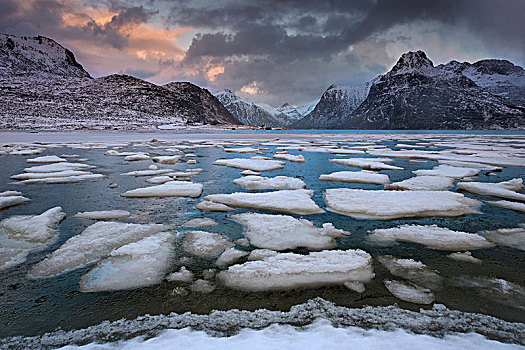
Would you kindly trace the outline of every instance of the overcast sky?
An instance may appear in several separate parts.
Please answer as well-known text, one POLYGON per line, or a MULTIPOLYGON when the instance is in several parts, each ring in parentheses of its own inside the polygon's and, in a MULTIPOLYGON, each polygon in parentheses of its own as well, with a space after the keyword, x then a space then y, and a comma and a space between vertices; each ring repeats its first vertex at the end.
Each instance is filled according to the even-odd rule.
POLYGON ((190 81, 213 91, 228 88, 253 101, 280 105, 286 102, 297 105, 316 100, 330 84, 361 84, 390 69, 403 52, 422 49, 435 64, 445 63, 453 59, 472 62, 484 58, 503 58, 525 67, 525 0, 365 0, 317 1, 295 0, 223 0, 101 0, 0 0, 0 32, 25 36, 42 35, 51 37, 74 52, 79 61, 93 77, 117 73, 129 74, 160 84, 172 81, 190 81))

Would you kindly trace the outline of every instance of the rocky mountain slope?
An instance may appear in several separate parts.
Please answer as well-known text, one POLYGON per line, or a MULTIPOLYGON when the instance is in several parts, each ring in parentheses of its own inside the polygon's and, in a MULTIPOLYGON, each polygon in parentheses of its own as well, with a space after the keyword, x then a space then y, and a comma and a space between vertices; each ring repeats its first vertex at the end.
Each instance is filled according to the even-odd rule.
POLYGON ((20 38, 10 35, 0 35, 0 128, 9 129, 25 129, 29 128, 48 129, 112 128, 131 129, 147 129, 162 125, 171 124, 184 125, 190 123, 217 124, 240 124, 217 99, 206 90, 189 83, 172 83, 162 86, 126 75, 114 75, 93 79, 89 75, 76 60, 73 54, 54 41, 45 37, 20 38))
POLYGON ((280 107, 275 107, 271 105, 263 103, 253 103, 245 100, 236 95, 230 89, 225 89, 216 92, 215 95, 217 98, 238 120, 247 125, 278 127, 286 127, 299 120, 312 110, 313 106, 311 104, 302 106, 294 107, 287 103, 284 104, 280 107))
POLYGON ((482 129, 521 128, 525 127, 525 113, 523 108, 525 97, 525 75, 522 68, 501 60, 483 60, 472 64, 453 61, 445 65, 434 66, 423 51, 405 53, 389 72, 365 84, 355 87, 330 87, 312 112, 292 126, 298 128, 418 129, 482 129))

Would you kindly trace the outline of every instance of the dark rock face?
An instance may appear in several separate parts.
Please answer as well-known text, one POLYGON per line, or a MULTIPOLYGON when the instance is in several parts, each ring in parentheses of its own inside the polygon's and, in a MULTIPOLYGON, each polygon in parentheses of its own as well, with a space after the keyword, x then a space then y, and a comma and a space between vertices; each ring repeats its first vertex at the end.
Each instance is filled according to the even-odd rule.
POLYGON ((353 99, 357 103, 352 103, 348 96, 344 96, 339 92, 344 89, 351 90, 359 87, 341 87, 336 91, 334 87, 329 87, 314 111, 293 126, 301 128, 400 129, 492 129, 525 128, 525 74, 522 68, 503 60, 484 60, 474 63, 452 61, 445 65, 434 66, 422 51, 404 53, 390 72, 373 80, 368 90, 362 99, 353 99))
POLYGON ((240 124, 210 92, 190 83, 172 83, 161 86, 130 76, 118 74, 92 79, 76 60, 73 53, 52 40, 44 37, 28 38, 20 38, 0 34, 0 128, 15 129, 38 128, 60 129, 101 128, 142 129, 167 124, 184 125, 188 123, 219 124, 240 124))

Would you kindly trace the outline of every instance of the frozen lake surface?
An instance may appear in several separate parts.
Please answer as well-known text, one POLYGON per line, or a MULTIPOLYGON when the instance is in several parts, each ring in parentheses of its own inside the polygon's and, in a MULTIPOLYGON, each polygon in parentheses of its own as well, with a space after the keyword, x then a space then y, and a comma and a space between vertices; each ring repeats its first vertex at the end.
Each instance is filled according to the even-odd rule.
POLYGON ((525 344, 525 243, 523 179, 525 175, 525 133, 521 132, 287 132, 231 132, 196 133, 78 132, 0 133, 0 259, 0 345, 9 348, 50 347, 98 342, 129 341, 118 346, 163 346, 195 340, 203 348, 212 342, 231 347, 280 335, 271 346, 325 337, 328 347, 343 340, 364 346, 378 346, 387 338, 445 348, 457 341, 457 333, 479 333, 461 337, 466 348, 525 344))

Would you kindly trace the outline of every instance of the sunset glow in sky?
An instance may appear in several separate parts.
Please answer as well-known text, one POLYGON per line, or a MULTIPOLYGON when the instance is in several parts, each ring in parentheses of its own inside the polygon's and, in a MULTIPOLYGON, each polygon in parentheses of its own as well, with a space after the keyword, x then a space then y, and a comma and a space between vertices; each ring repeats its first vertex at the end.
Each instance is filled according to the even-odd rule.
POLYGON ((372 0, 342 1, 258 0, 251 1, 217 0, 180 1, 154 0, 0 0, 0 32, 24 36, 45 35, 57 41, 74 52, 78 60, 93 77, 117 73, 128 74, 160 84, 172 81, 189 81, 212 90, 228 88, 255 101, 280 105, 286 102, 296 105, 313 101, 331 84, 361 84, 388 70, 401 54, 409 50, 424 50, 435 64, 444 63, 453 59, 470 62, 485 58, 503 58, 525 67, 525 21, 521 18, 525 12, 525 0, 445 0, 441 1, 419 0, 372 0))

